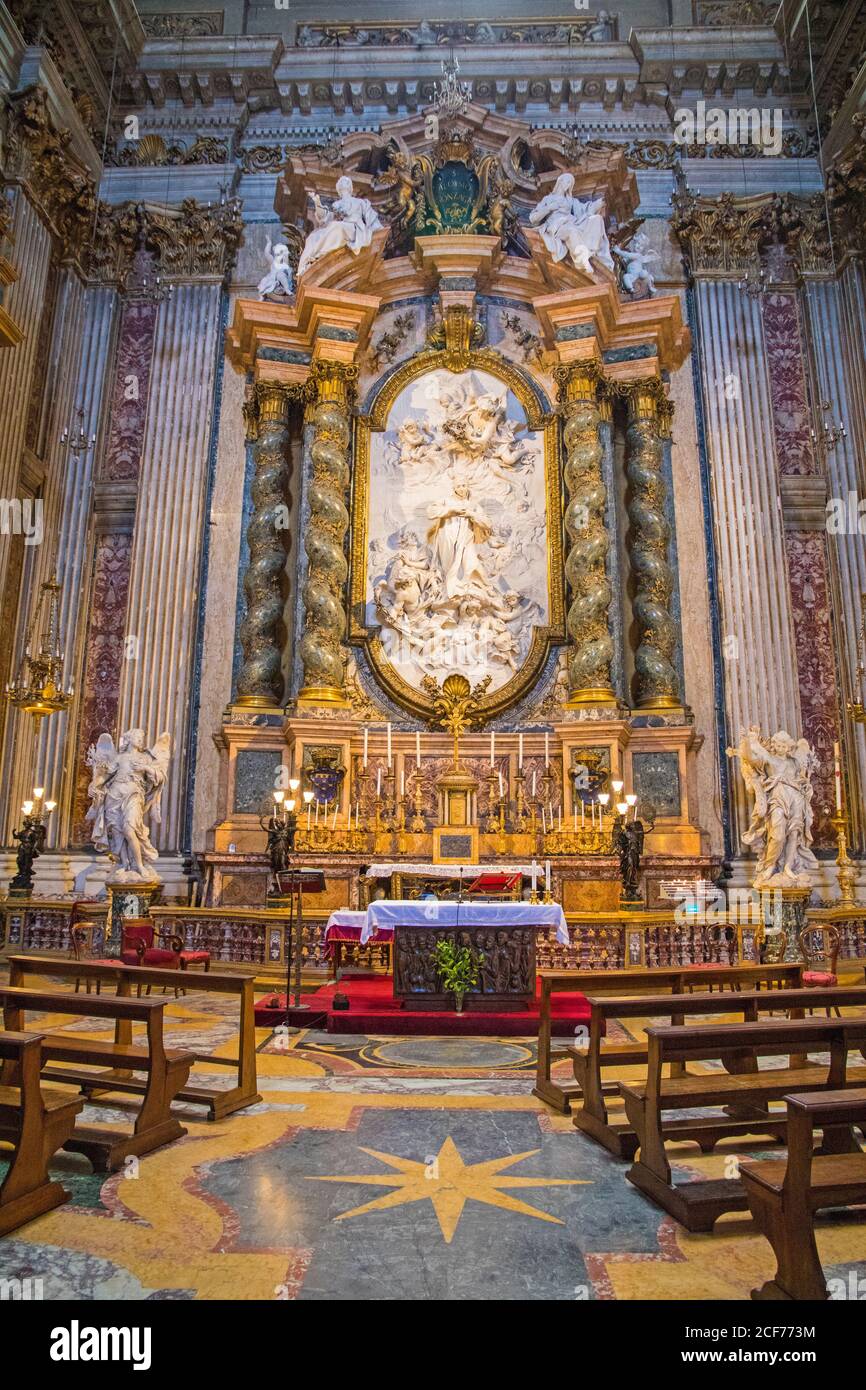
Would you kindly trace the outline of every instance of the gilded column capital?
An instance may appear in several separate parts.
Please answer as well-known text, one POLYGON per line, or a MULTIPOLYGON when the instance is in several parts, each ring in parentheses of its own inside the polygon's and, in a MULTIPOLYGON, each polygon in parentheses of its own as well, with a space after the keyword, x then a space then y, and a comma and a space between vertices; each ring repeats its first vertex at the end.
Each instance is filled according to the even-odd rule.
POLYGON ((287 423, 292 399, 292 391, 281 383, 259 382, 255 388, 255 410, 257 421, 257 433, 267 426, 280 427, 287 423))
POLYGON ((557 384, 559 405, 567 410, 571 405, 584 401, 597 402, 602 375, 602 364, 597 358, 570 364, 563 364, 556 367, 553 374, 557 384))
POLYGON ((692 274, 712 278, 729 279, 738 278, 756 264, 761 247, 772 239, 774 231, 774 194, 762 194, 739 198, 729 191, 714 199, 688 193, 676 193, 672 200, 673 213, 671 224, 682 245, 692 274))
POLYGON ((326 402, 333 403, 341 409, 348 411, 353 405, 356 397, 359 369, 357 365, 344 363, 318 357, 312 364, 307 383, 306 395, 308 406, 308 418, 312 418, 312 413, 317 405, 326 402))
POLYGON ((19 182, 24 186, 31 201, 49 227, 64 257, 80 257, 88 242, 97 205, 96 186, 92 174, 70 149, 71 132, 56 127, 50 115, 47 92, 39 85, 7 98, 4 108, 4 135, 5 177, 8 182, 19 182))

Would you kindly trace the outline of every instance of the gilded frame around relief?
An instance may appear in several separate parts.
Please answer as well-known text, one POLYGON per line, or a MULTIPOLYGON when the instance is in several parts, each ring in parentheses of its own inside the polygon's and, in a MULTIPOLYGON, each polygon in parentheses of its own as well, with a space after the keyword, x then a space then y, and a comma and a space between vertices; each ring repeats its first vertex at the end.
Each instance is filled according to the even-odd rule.
POLYGON ((551 647, 565 642, 565 596, 562 531, 562 500, 558 416, 542 409, 526 377, 496 351, 480 348, 455 361, 446 352, 423 350, 408 360, 382 385, 367 414, 357 417, 355 424, 351 522, 349 643, 365 648, 373 672, 387 694, 401 706, 421 718, 429 717, 432 705, 424 692, 409 685, 390 664, 383 650, 377 628, 366 628, 368 525, 371 439, 373 432, 385 429, 392 405, 406 386, 428 373, 444 368, 456 372, 475 369, 486 371, 507 385, 526 412, 528 428, 543 434, 544 466, 548 540, 547 573, 549 622, 545 628, 535 627, 530 648, 522 667, 507 682, 480 701, 479 714, 485 721, 494 718, 518 702, 534 685, 542 671, 551 647))

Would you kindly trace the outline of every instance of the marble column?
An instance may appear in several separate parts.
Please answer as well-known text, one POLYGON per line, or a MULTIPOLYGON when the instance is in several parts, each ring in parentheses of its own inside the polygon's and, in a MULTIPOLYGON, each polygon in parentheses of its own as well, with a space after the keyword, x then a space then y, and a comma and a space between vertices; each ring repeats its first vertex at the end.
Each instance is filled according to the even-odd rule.
POLYGON ((350 410, 358 373, 357 367, 319 360, 311 374, 310 389, 313 394, 309 412, 312 430, 310 450, 309 521, 304 542, 308 563, 303 593, 305 625, 300 647, 305 682, 298 699, 319 703, 342 703, 345 699, 346 582, 348 571, 344 545, 349 523, 346 501, 350 476, 348 459, 351 434, 350 410))
POLYGON ((567 662, 570 705, 579 705, 613 701, 614 697, 611 675, 614 648, 610 616, 612 593, 606 566, 611 542, 606 524, 607 496, 603 473, 602 417, 598 396, 598 372, 596 367, 582 365, 558 370, 561 406, 564 418, 563 441, 565 456, 563 471, 567 499, 563 524, 570 543, 564 567, 571 597, 566 620, 569 643, 567 662))
POLYGON ((638 628, 638 644, 635 656, 635 695, 638 708, 657 709, 677 707, 682 703, 675 663, 678 633, 670 610, 673 591, 673 575, 669 561, 670 526, 667 520, 663 462, 664 440, 669 431, 671 409, 660 383, 652 380, 635 384, 628 390, 628 416, 626 446, 626 469, 630 492, 627 510, 631 525, 629 552, 636 589, 633 606, 638 628))
POLYGON ((252 409, 248 415, 248 431, 253 437, 254 473, 252 488, 253 511, 247 531, 249 562, 242 582, 248 607, 239 632, 244 662, 237 682, 237 704, 265 708, 279 708, 283 694, 283 685, 280 631, 284 607, 282 587, 285 558, 285 530, 277 525, 287 506, 290 393, 281 385, 261 383, 257 387, 252 409))

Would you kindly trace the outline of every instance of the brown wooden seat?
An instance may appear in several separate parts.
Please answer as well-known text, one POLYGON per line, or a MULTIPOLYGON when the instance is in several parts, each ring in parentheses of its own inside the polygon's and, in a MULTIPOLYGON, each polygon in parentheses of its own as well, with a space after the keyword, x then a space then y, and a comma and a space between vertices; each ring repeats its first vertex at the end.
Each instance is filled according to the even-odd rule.
MULTIPOLYGON (((610 1020, 640 1017, 669 1018, 673 1024, 682 1024, 687 1016, 729 1014, 739 1015, 745 1020, 757 1020, 759 1014, 779 1011, 802 1017, 807 1009, 832 1004, 836 1007, 866 1007, 866 988, 859 986, 818 990, 740 991, 734 995, 700 994, 612 997, 590 997, 589 1039, 585 1048, 569 1047, 576 1079, 582 1093, 582 1105, 573 1109, 573 1125, 623 1159, 633 1158, 637 1148, 637 1137, 630 1123, 609 1123, 604 1097, 606 1091, 617 1091, 616 1083, 603 1083, 602 1074, 604 1068, 623 1065, 638 1065, 647 1061, 647 1046, 643 1041, 625 1044, 607 1042, 604 1035, 610 1020)), ((692 1137, 682 1121, 677 1127, 677 1139, 692 1138, 705 1150, 725 1135, 721 1124, 710 1131, 699 1127, 692 1137)), ((671 1064, 673 1070, 684 1069, 678 1064, 671 1064)))
MULTIPOLYGON (((196 977, 196 989, 200 992, 225 994, 239 998, 239 1032, 237 1056, 224 1057, 195 1053, 194 1060, 235 1070, 237 1074, 236 1084, 230 1087, 208 1086, 199 1082, 194 1085, 186 1084, 177 1094, 176 1099, 207 1108, 209 1119, 216 1120, 261 1101, 257 1086, 256 1044, 254 1012, 254 989, 255 973, 251 971, 235 971, 230 974, 222 972, 205 973, 196 977)), ((139 990, 143 986, 174 986, 176 974, 153 967, 128 966, 119 961, 83 963, 81 968, 86 976, 102 983, 114 983, 119 997, 130 997, 134 987, 139 990)), ((75 963, 51 957, 15 955, 8 957, 11 985, 18 986, 33 977, 68 980, 76 976, 75 963)), ((120 1018, 115 1025, 115 1043, 124 1044, 131 1042, 131 1023, 120 1018)), ((147 1084, 140 1078, 128 1077, 124 1090, 142 1092, 147 1084)))
POLYGON ((796 961, 762 965, 708 965, 690 976, 688 966, 591 970, 577 969, 543 969, 538 972, 540 994, 536 1081, 532 1094, 562 1113, 569 1113, 571 1101, 581 1095, 580 1083, 554 1081, 551 1076, 551 1063, 556 1058, 572 1054, 560 1048, 552 1049, 551 995, 555 992, 583 993, 589 996, 610 995, 659 994, 666 991, 676 994, 684 994, 688 985, 707 993, 715 984, 724 990, 767 988, 796 988, 801 984, 802 965, 796 961))
MULTIPOLYGON (((674 1184, 665 1149, 666 1140, 677 1138, 682 1121, 663 1123, 663 1111, 727 1107, 727 1114, 685 1120, 700 1142, 701 1131, 711 1147, 713 1133, 784 1136, 788 1116, 768 1110, 768 1104, 800 1091, 847 1088, 864 1082, 863 1067, 848 1075, 848 1052, 861 1050, 866 1042, 866 1018, 829 1020, 813 1018, 714 1025, 651 1027, 647 1030, 648 1057, 646 1082, 619 1082, 630 1124, 637 1134, 640 1153, 627 1178, 691 1231, 709 1230, 722 1212, 747 1209, 746 1193, 738 1179, 674 1184), (665 1064, 723 1060, 729 1071, 664 1077, 665 1064), (796 1054, 799 1064, 758 1071, 757 1057, 796 1054), (799 1058, 814 1050, 830 1053, 830 1066, 799 1063, 799 1058)), ((848 1150, 856 1146, 852 1134, 847 1141, 848 1150)))
POLYGON ((61 1184, 48 1178, 48 1165, 55 1152, 64 1145, 75 1124, 76 1117, 83 1107, 83 1101, 76 1096, 41 1087, 42 1044, 39 1036, 12 1031, 0 1033, 0 1060, 14 1078, 15 1084, 0 1084, 0 1136, 14 1144, 14 1154, 0 1188, 0 1236, 67 1201, 70 1195, 61 1184))
POLYGON ((63 1144, 66 1149, 86 1154, 97 1171, 114 1171, 131 1155, 140 1156, 186 1134, 186 1129, 171 1114, 171 1103, 188 1079, 195 1055, 189 1052, 165 1049, 163 1039, 164 1000, 134 1000, 113 996, 86 996, 0 985, 0 998, 6 1028, 21 1031, 26 1012, 47 1012, 146 1024, 146 1046, 90 1039, 73 1034, 41 1030, 43 1075, 46 1079, 79 1086, 92 1102, 104 1093, 138 1091, 130 1083, 129 1073, 137 1070, 147 1075, 132 1134, 80 1124, 63 1144), (58 1062, 65 1064, 59 1067, 45 1064, 58 1062))
POLYGON ((866 1125, 866 1088, 853 1090, 806 1093, 787 1097, 787 1161, 748 1161, 740 1166, 741 1183, 756 1224, 769 1241, 778 1260, 775 1277, 751 1293, 753 1299, 824 1300, 828 1295, 815 1240, 814 1217, 816 1210, 866 1204, 866 1152, 813 1154, 814 1129, 822 1128, 826 1146, 828 1135, 834 1135, 835 1147, 845 1147, 853 1125, 866 1125))

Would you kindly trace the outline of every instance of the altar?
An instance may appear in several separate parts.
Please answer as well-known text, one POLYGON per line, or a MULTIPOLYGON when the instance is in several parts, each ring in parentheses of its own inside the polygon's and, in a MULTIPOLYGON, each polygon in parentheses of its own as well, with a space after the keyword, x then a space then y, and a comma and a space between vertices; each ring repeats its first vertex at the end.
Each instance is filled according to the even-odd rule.
POLYGON ((326 940, 333 944, 338 961, 341 942, 356 940, 363 946, 371 942, 392 947, 393 994, 407 1009, 443 1010, 455 1007, 453 997, 443 987, 434 954, 438 942, 450 942, 458 949, 468 949, 477 963, 477 983, 466 990, 466 1008, 504 1010, 530 1007, 535 995, 536 965, 535 935, 538 930, 554 929, 558 942, 569 945, 568 927, 561 906, 555 903, 446 901, 432 900, 380 900, 371 904, 365 912, 339 911, 332 913, 326 929, 326 940))

